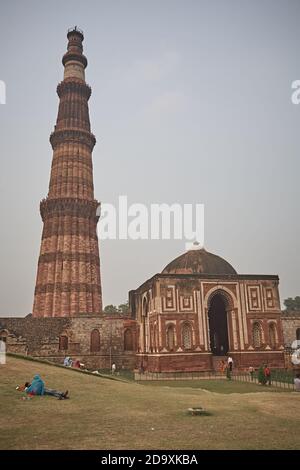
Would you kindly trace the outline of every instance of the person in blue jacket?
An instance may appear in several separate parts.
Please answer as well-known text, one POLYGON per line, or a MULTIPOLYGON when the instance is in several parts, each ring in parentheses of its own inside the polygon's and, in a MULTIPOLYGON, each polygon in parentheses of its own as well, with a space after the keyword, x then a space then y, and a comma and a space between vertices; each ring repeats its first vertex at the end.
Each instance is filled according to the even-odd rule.
POLYGON ((45 389, 44 383, 40 376, 39 375, 35 375, 32 381, 26 389, 26 393, 32 395, 44 395, 45 389))
POLYGON ((44 382, 38 374, 34 376, 32 381, 26 389, 26 393, 30 395, 49 395, 57 397, 59 399, 65 399, 69 398, 68 393, 68 389, 66 392, 62 392, 52 389, 45 388, 45 386, 44 382))

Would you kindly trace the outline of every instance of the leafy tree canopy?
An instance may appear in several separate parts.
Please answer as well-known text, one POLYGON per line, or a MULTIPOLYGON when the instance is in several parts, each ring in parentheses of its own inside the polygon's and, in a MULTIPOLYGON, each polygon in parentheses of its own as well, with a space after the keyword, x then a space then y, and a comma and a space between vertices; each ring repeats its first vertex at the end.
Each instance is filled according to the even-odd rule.
POLYGON ((284 304, 286 308, 286 311, 300 311, 300 296, 296 296, 294 299, 292 298, 291 297, 284 300, 284 304))
POLYGON ((112 314, 125 314, 129 312, 129 306, 128 302, 121 304, 118 306, 112 305, 112 304, 105 306, 104 311, 105 313, 112 314))

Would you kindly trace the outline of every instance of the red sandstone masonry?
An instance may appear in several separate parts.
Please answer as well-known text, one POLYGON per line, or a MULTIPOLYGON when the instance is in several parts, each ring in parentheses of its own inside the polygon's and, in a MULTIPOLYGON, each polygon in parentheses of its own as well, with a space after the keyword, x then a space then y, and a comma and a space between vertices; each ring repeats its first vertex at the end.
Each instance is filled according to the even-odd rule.
POLYGON ((95 137, 91 134, 88 105, 91 89, 84 81, 84 69, 88 61, 82 53, 83 36, 77 30, 68 34, 68 50, 62 59, 67 73, 70 61, 78 63, 77 72, 66 74, 64 80, 58 85, 57 90, 60 101, 55 129, 49 138, 53 149, 53 156, 48 195, 41 203, 41 213, 44 224, 37 274, 33 312, 33 317, 68 317, 83 314, 99 314, 102 309, 102 302, 100 268, 98 241, 96 229, 98 218, 96 214, 98 203, 94 198, 92 160, 91 152, 95 143, 95 137))

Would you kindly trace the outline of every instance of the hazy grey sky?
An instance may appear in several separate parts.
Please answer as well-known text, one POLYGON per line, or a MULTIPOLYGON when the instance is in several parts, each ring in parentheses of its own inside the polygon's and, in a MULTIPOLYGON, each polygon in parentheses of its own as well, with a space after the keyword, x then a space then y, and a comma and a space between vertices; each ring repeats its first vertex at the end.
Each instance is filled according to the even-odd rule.
MULTIPOLYGON (((229 0, 91 1, 0 1, 1 79, 7 83, 7 105, 0 105, 0 136, 1 173, 0 177, 1 231, 0 315, 24 315, 31 312, 42 226, 38 202, 47 195, 52 153, 48 138, 55 123, 58 106, 56 87, 63 74, 61 59, 67 46, 66 31, 76 24, 85 32, 84 50, 89 62, 85 75, 93 91, 90 101, 90 118, 98 142, 93 152, 95 197, 104 202, 116 202, 119 195, 127 195, 130 203, 205 203, 205 245, 208 250, 220 255, 230 262, 239 273, 279 274, 281 299, 300 294, 299 213, 299 161, 300 107, 291 103, 291 82, 300 78, 300 1, 273 0, 239 1, 229 0)), ((182 241, 102 241, 100 250, 104 303, 121 303, 127 299, 128 290, 136 288, 186 249, 182 241)))

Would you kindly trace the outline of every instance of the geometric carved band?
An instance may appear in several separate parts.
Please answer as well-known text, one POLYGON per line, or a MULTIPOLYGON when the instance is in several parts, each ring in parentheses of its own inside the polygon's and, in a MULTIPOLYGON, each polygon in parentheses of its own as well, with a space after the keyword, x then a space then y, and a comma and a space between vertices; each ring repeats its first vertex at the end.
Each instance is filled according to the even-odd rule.
POLYGON ((49 283, 47 284, 37 284, 35 290, 35 294, 47 293, 60 292, 78 292, 97 293, 101 294, 101 286, 97 284, 83 283, 73 283, 75 284, 67 283, 59 283, 57 284, 49 283))
POLYGON ((69 252, 55 252, 51 253, 45 253, 40 255, 38 262, 39 264, 44 263, 48 263, 58 261, 67 261, 84 262, 99 266, 100 264, 99 256, 91 253, 73 252, 75 253, 69 252))
POLYGON ((63 236, 61 237, 70 236, 79 236, 87 239, 87 241, 92 240, 98 241, 98 238, 95 227, 90 228, 88 224, 81 224, 77 227, 73 227, 65 228, 62 224, 58 224, 52 225, 52 222, 48 225, 46 221, 43 230, 42 239, 45 240, 54 236, 63 236))
POLYGON ((65 154, 60 152, 55 154, 54 155, 52 162, 52 170, 56 165, 64 163, 79 163, 83 166, 86 166, 90 171, 92 168, 92 161, 90 155, 89 156, 79 155, 71 155, 67 153, 65 154))
POLYGON ((81 62, 86 69, 87 65, 87 58, 82 54, 68 51, 68 52, 65 53, 62 59, 62 62, 64 66, 70 61, 74 61, 81 62))
POLYGON ((58 144, 69 142, 73 142, 87 145, 90 151, 92 151, 95 144, 96 140, 95 136, 91 133, 87 131, 78 129, 63 129, 61 130, 55 130, 50 136, 50 142, 54 150, 58 144))
POLYGON ((85 186, 90 189, 94 189, 93 184, 91 179, 83 178, 85 177, 71 176, 67 176, 59 175, 55 177, 51 177, 50 188, 52 188, 52 186, 57 185, 68 184, 74 187, 75 186, 85 186))
POLYGON ((85 83, 73 80, 71 81, 63 81, 58 84, 57 89, 57 93, 60 98, 65 94, 69 92, 76 92, 83 96, 88 100, 90 98, 91 94, 91 88, 85 83))
POLYGON ((52 199, 46 198, 41 201, 40 206, 40 210, 41 216, 43 221, 50 216, 62 216, 71 215, 77 217, 89 218, 98 221, 99 217, 96 213, 97 209, 100 204, 97 200, 89 200, 69 198, 60 198, 52 199))

